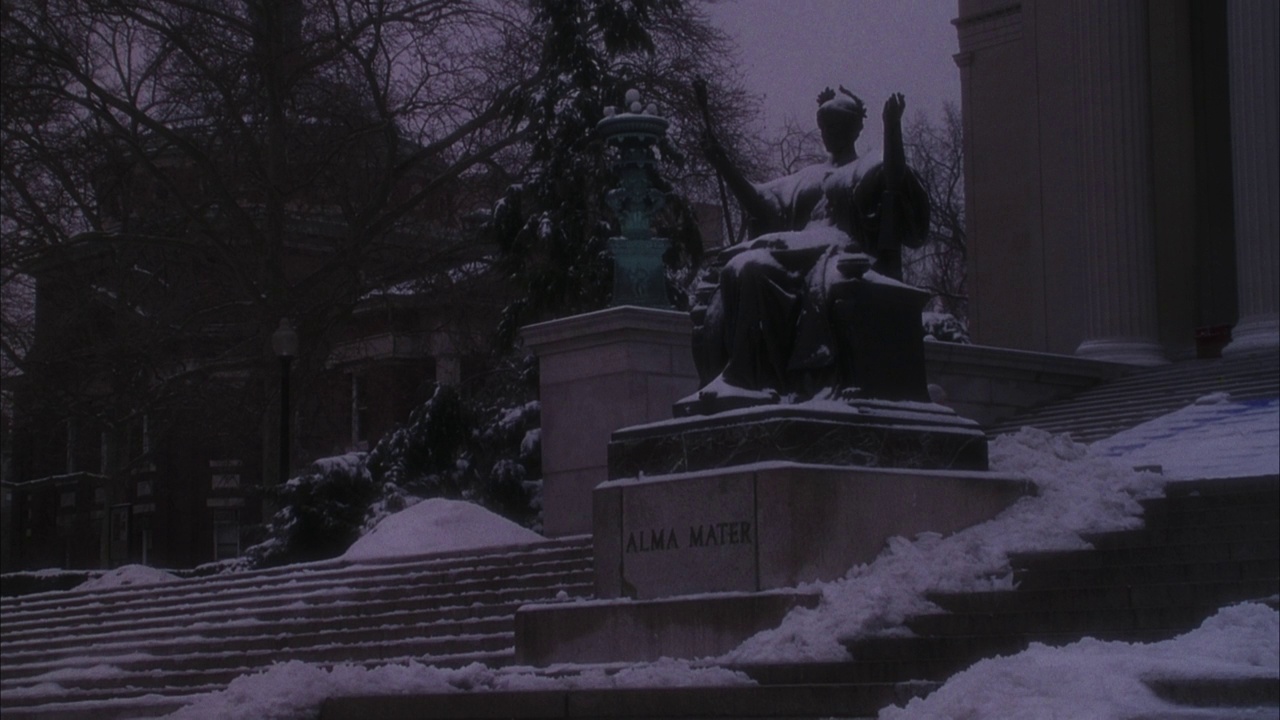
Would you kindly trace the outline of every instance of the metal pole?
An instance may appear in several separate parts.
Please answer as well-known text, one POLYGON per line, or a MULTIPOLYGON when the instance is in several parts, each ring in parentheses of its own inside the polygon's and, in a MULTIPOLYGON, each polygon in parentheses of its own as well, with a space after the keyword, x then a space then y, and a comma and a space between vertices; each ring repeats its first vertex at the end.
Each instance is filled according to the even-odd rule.
POLYGON ((289 432, 290 428, 289 415, 290 400, 289 393, 290 366, 292 357, 285 355, 280 357, 281 364, 280 389, 281 406, 280 411, 279 454, 279 483, 285 483, 289 478, 289 453, 290 447, 289 432))

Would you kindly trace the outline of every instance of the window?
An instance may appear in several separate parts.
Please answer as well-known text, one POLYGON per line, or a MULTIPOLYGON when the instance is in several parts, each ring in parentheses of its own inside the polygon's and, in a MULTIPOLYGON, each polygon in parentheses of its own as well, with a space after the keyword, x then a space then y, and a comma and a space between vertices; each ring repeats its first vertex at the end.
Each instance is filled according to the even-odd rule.
POLYGON ((240 487, 240 475, 237 473, 221 473, 212 475, 212 489, 217 490, 236 489, 240 487))
MULTIPOLYGON (((76 505, 76 492, 73 490, 69 491, 63 491, 60 495, 60 508, 74 508, 76 505)), ((28 511, 29 517, 30 520, 30 511, 28 511)))
POLYGON ((146 497, 152 495, 152 482, 149 480, 144 480, 142 481, 138 481, 136 485, 136 497, 146 497))
POLYGON ((240 532, 238 510, 219 510, 214 512, 214 560, 220 560, 238 557, 240 553, 240 532))
POLYGON ((351 377, 352 424, 351 431, 351 439, 352 445, 358 448, 362 448, 367 444, 368 436, 368 398, 366 376, 353 373, 351 377))
POLYGON ((76 424, 72 418, 68 418, 66 422, 66 471, 68 474, 76 472, 75 452, 77 441, 76 424))

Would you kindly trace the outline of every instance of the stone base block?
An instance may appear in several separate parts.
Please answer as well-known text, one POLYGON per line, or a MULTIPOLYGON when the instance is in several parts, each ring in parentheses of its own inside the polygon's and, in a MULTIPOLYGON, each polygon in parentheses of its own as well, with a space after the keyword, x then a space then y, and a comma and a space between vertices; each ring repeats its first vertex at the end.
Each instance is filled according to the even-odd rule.
POLYGON ((516 656, 517 663, 540 666, 556 663, 599 663, 621 661, 652 661, 665 657, 689 659, 722 655, 760 631, 778 626, 793 607, 817 607, 821 594, 814 592, 775 591, 765 593, 716 595, 648 601, 603 601, 524 606, 517 610, 515 624, 516 656))
POLYGON ((977 423, 961 417, 948 408, 935 404, 861 400, 848 403, 830 402, 760 406, 706 416, 698 416, 620 429, 613 433, 609 448, 609 478, 614 479, 694 471, 773 460, 828 465, 936 469, 983 470, 988 468, 987 439, 977 423))
POLYGON ((820 466, 775 461, 709 471, 606 482, 593 491, 596 597, 655 598, 714 592, 746 592, 793 587, 805 582, 837 580, 855 565, 873 560, 891 536, 911 537, 924 531, 950 533, 992 518, 1022 496, 1035 493, 1033 484, 1019 477, 989 472, 884 469, 820 466))

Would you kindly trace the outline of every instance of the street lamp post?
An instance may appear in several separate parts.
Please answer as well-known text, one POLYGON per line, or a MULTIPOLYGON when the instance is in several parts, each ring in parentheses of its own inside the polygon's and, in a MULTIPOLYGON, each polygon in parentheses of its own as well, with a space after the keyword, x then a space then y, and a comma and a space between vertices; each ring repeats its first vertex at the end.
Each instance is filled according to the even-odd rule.
POLYGON ((272 349, 280 360, 280 419, 279 442, 279 483, 285 483, 289 477, 289 426, 289 409, 290 405, 289 396, 290 365, 297 352, 298 337, 288 318, 282 318, 278 327, 272 335, 272 349))

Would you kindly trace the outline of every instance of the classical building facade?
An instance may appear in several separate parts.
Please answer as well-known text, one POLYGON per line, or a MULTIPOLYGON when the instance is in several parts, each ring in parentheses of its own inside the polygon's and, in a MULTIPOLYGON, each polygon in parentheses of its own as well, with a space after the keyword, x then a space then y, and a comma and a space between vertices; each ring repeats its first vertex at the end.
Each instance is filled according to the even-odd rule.
POLYGON ((1107 0, 959 0, 958 35, 965 141, 971 333, 975 343, 1150 365, 1197 354, 1213 354, 1231 332, 1227 353, 1276 346, 1280 239, 1277 124, 1277 4, 1269 0, 1118 2, 1107 0))

